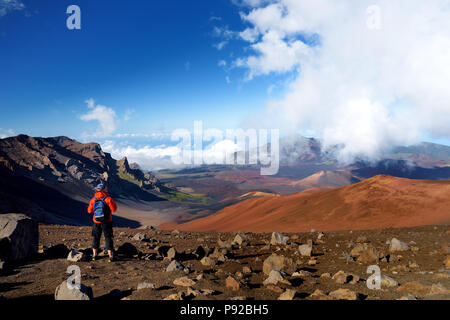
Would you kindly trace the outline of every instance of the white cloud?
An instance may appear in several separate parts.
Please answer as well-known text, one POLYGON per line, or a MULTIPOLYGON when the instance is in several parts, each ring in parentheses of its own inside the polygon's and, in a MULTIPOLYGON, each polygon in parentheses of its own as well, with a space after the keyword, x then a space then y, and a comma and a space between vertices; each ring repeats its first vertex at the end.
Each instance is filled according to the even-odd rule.
POLYGON ((221 50, 228 44, 230 40, 236 38, 238 34, 238 33, 235 32, 230 30, 228 26, 223 27, 219 27, 215 26, 213 29, 213 31, 212 35, 217 38, 220 38, 221 40, 219 43, 213 44, 213 48, 214 47, 220 51, 221 50))
POLYGON ((259 33, 256 29, 252 28, 248 28, 238 34, 244 40, 250 42, 254 42, 258 39, 259 35, 259 33))
POLYGON ((228 41, 222 41, 216 44, 213 44, 213 48, 214 47, 218 50, 220 51, 221 50, 228 44, 228 41))
POLYGON ((381 0, 376 2, 380 12, 380 29, 370 29, 367 24, 369 17, 367 10, 374 2, 366 0, 356 1, 317 0, 313 1, 275 0, 268 3, 255 2, 252 8, 241 14, 243 21, 251 26, 244 29, 258 30, 258 39, 255 43, 253 37, 245 37, 254 52, 235 60, 234 65, 247 69, 247 80, 259 75, 294 72, 295 77, 288 86, 285 96, 279 100, 268 102, 267 118, 276 119, 275 125, 298 132, 314 132, 326 145, 345 144, 339 155, 341 160, 348 161, 354 157, 364 155, 373 157, 393 145, 418 142, 422 134, 426 133, 437 138, 450 138, 450 91, 448 87, 450 79, 450 6, 447 0, 426 1, 418 0, 381 0), (309 45, 302 42, 303 37, 314 34, 319 36, 319 45, 309 45))
POLYGON ((227 139, 224 139, 213 144, 207 148, 202 151, 203 159, 204 162, 210 164, 224 164, 226 155, 236 152, 240 150, 237 144, 231 140, 227 139))
POLYGON ((225 60, 221 60, 218 62, 218 66, 221 67, 226 67, 227 64, 225 60))
POLYGON ((261 41, 256 43, 251 46, 258 55, 253 55, 243 59, 236 60, 236 65, 240 67, 247 67, 249 71, 247 78, 249 80, 258 75, 268 74, 272 72, 284 73, 299 65, 301 59, 306 57, 311 49, 300 40, 285 40, 278 30, 269 30, 263 37, 261 41))
POLYGON ((1 17, 5 16, 8 12, 13 11, 19 11, 25 9, 25 6, 21 1, 17 0, 0 0, 0 17, 1 17))
POLYGON ((161 146, 153 147, 147 146, 136 148, 138 147, 126 146, 124 147, 118 146, 112 141, 109 140, 102 144, 102 149, 106 152, 111 153, 112 157, 118 159, 126 156, 129 161, 138 163, 144 170, 157 170, 166 169, 181 168, 182 166, 174 164, 171 159, 181 154, 181 149, 177 146, 161 146))
POLYGON ((89 133, 85 133, 82 135, 86 138, 93 137, 98 138, 102 138, 110 136, 117 128, 117 124, 116 115, 115 111, 111 108, 101 105, 95 105, 94 99, 92 98, 85 101, 88 108, 92 110, 87 113, 80 116, 80 119, 84 121, 99 121, 99 126, 95 132, 91 134, 89 133))
POLYGON ((131 115, 136 111, 133 109, 126 109, 124 117, 124 121, 128 121, 131 119, 131 115))
POLYGON ((4 129, 0 128, 0 139, 2 139, 12 136, 16 135, 15 134, 15 132, 11 129, 4 129))
POLYGON ((213 29, 213 35, 217 37, 221 37, 227 40, 234 38, 236 33, 233 31, 231 29, 230 31, 228 26, 223 27, 219 27, 215 26, 213 29))
MULTIPOLYGON (((181 159, 183 155, 183 151, 181 144, 170 146, 163 145, 152 147, 147 145, 142 147, 135 147, 128 145, 122 146, 111 140, 106 140, 102 145, 102 149, 106 152, 110 152, 113 158, 119 159, 125 156, 128 158, 129 162, 137 162, 143 169, 148 170, 174 169, 192 166, 192 164, 180 164, 176 163, 171 159, 181 159)), ((213 164, 224 164, 226 155, 240 150, 239 146, 231 140, 223 139, 211 144, 202 150, 202 154, 204 163, 213 164)), ((194 154, 196 151, 191 150, 192 159, 194 159, 194 154)))

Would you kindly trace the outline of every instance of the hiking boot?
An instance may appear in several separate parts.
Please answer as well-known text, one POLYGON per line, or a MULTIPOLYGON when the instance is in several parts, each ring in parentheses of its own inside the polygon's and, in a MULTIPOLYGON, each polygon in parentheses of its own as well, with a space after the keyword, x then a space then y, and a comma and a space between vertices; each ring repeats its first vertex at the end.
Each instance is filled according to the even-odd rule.
POLYGON ((114 262, 115 260, 115 258, 114 257, 110 257, 108 261, 109 262, 114 262))
POLYGON ((97 260, 97 256, 92 256, 92 261, 96 261, 97 260))

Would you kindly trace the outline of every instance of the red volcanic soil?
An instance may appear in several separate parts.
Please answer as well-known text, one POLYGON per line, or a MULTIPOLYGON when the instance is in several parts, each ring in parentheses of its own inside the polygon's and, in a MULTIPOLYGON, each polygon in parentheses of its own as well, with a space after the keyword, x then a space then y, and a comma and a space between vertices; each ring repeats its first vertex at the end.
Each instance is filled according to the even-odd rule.
POLYGON ((170 224, 163 224, 160 228, 190 231, 215 231, 222 232, 242 230, 248 232, 304 232, 313 229, 324 231, 339 230, 360 230, 387 227, 409 227, 422 225, 446 223, 450 222, 450 181, 414 180, 383 175, 378 175, 355 184, 334 189, 310 193, 304 192, 286 196, 255 198, 246 200, 225 208, 213 215, 178 225, 170 224))

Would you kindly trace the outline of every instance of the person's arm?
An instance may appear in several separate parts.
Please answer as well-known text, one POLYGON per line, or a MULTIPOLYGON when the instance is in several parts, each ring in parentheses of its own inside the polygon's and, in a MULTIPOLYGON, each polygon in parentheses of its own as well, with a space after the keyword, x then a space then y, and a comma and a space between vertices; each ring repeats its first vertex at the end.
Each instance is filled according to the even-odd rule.
POLYGON ((113 212, 117 211, 117 205, 111 197, 109 197, 105 200, 109 206, 111 210, 111 212, 113 212))
POLYGON ((87 211, 90 215, 91 214, 93 213, 94 200, 93 197, 90 201, 87 211))

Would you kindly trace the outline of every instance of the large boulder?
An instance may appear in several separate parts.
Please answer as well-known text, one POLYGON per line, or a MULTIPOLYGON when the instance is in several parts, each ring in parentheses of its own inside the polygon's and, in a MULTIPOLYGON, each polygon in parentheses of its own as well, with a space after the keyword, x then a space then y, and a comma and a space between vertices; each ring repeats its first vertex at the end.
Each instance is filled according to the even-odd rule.
POLYGON ((67 284, 67 280, 65 280, 56 288, 55 293, 55 300, 91 300, 93 299, 93 295, 92 288, 84 285, 80 283, 80 288, 78 288, 74 285, 70 289, 67 284))
POLYGON ((10 213, 12 214, 0 214, 0 260, 7 263, 10 261, 14 261, 24 259, 32 256, 36 254, 38 249, 39 236, 38 223, 24 214, 10 213))

